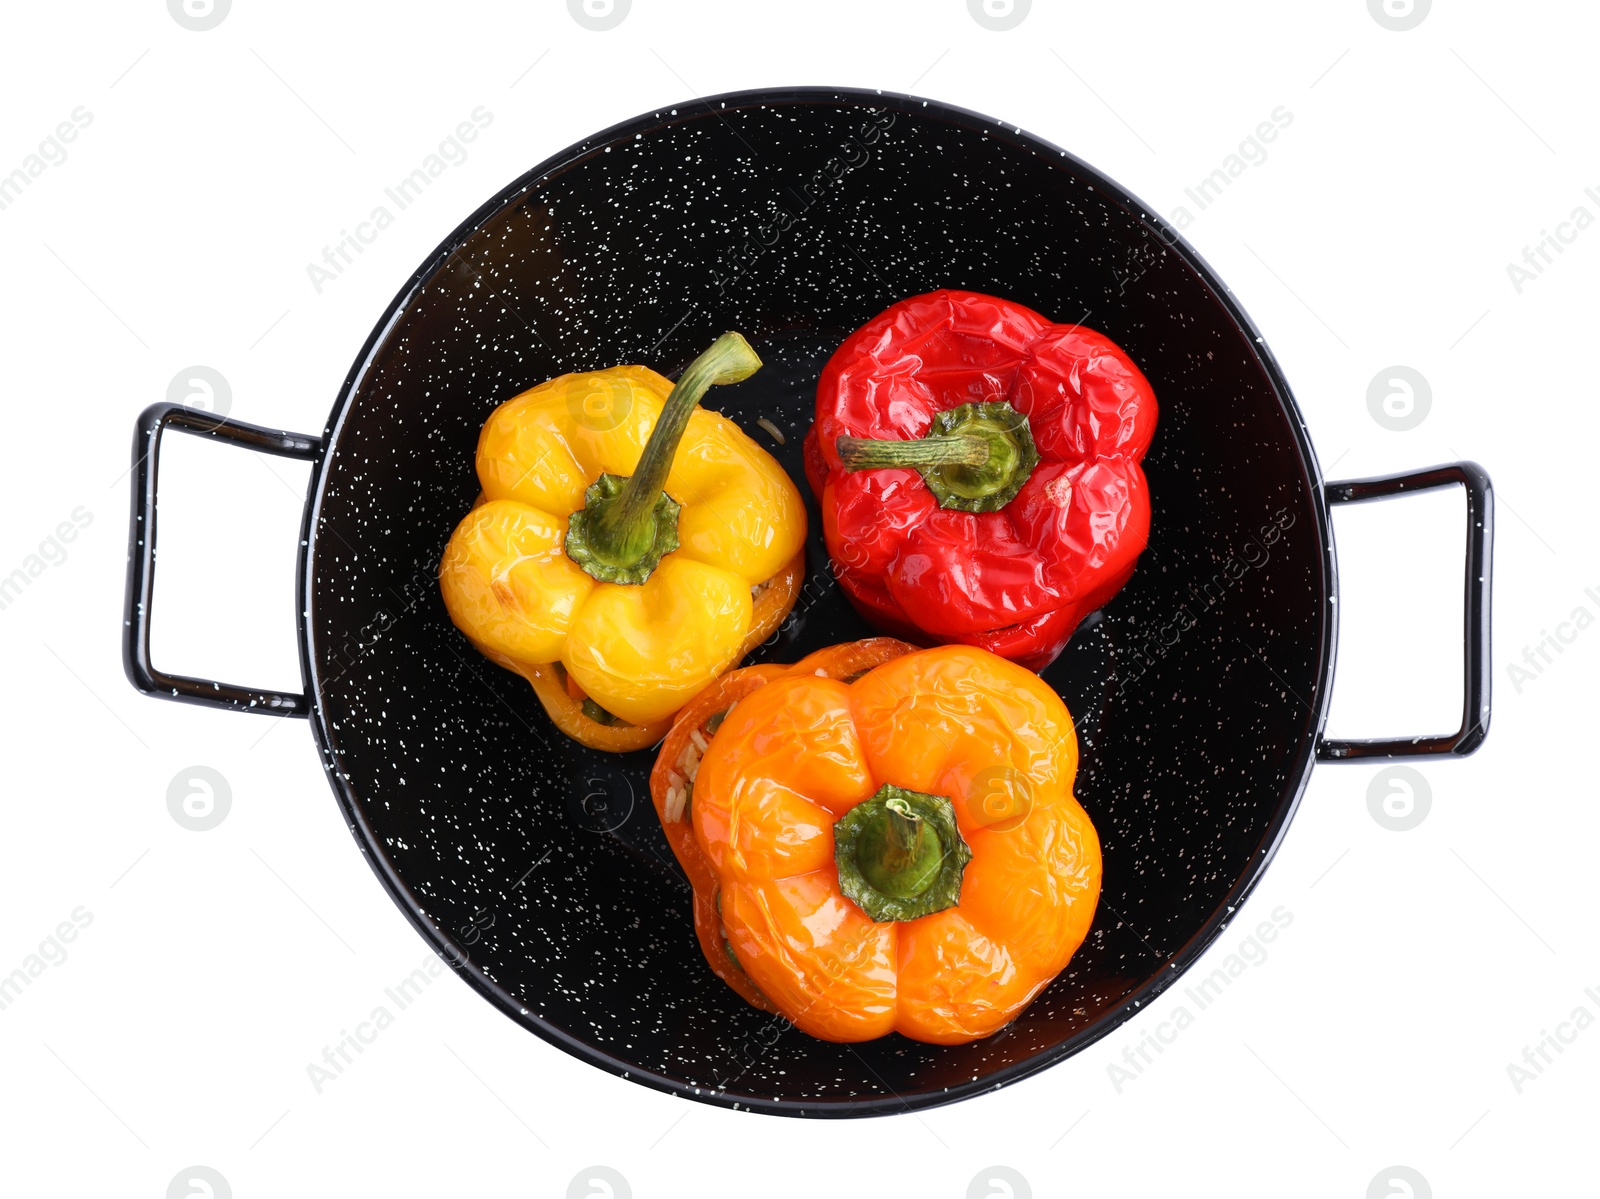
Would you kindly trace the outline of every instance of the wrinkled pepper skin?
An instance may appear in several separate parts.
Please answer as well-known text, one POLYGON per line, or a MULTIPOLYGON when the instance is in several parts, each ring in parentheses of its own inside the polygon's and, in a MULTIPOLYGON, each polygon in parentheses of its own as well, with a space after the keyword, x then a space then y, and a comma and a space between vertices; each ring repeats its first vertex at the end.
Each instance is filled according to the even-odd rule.
POLYGON ((440 563, 439 579, 450 618, 480 650, 500 664, 531 677, 554 718, 562 692, 551 664, 560 663, 585 696, 626 723, 620 738, 595 725, 589 743, 608 749, 642 748, 660 739, 671 716, 702 688, 766 636, 792 605, 807 526, 802 498, 782 468, 728 418, 696 407, 673 456, 664 491, 679 502, 678 548, 663 556, 646 581, 637 586, 595 581, 563 551, 570 516, 584 507, 586 490, 604 473, 627 477, 635 470, 673 384, 642 365, 559 376, 501 404, 482 427, 475 462, 483 497, 454 531, 440 563), (777 582, 754 600, 754 588, 777 582))
POLYGON ((898 1033, 920 1041, 952 1045, 990 1035, 1015 1018, 1067 964, 1089 930, 1100 891, 1101 853, 1093 825, 1072 794, 1078 751, 1072 720, 1058 696, 1031 672, 979 649, 956 645, 922 651, 882 638, 820 652, 792 667, 761 666, 729 673, 682 711, 657 760, 651 791, 667 837, 694 886, 697 933, 712 969, 754 1005, 779 1012, 811 1036, 843 1043, 898 1033), (915 919, 876 921, 842 893, 833 826, 885 784, 948 799, 969 854, 955 905, 915 919), (706 723, 726 711, 708 739, 706 723))
POLYGON ((923 643, 960 642, 979 646, 1037 670, 1059 655, 1082 617, 1104 604, 1129 578, 1149 533, 1150 501, 1140 461, 1156 430, 1157 404, 1149 382, 1109 338, 1082 326, 1055 324, 1022 305, 972 292, 942 290, 901 301, 855 331, 832 356, 819 381, 815 424, 807 442, 807 475, 823 509, 825 540, 846 595, 868 621, 890 633, 923 643), (909 440, 925 437, 936 413, 963 405, 1004 399, 1026 417, 1040 460, 1017 495, 998 511, 976 513, 942 508, 916 469, 844 470, 836 444, 839 437, 909 440))

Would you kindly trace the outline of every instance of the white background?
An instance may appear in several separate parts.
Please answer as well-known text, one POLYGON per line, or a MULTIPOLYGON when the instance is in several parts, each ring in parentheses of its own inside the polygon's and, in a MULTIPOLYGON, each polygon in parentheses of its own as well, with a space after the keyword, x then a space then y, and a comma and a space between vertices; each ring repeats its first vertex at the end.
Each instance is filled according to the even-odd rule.
MULTIPOLYGON (((1034 1195, 1362 1196, 1387 1166, 1411 1166, 1439 1196, 1591 1193, 1600 1025, 1585 1030, 1518 1094, 1506 1067, 1581 1004, 1600 1018, 1594 879, 1600 804, 1592 769, 1600 631, 1581 630, 1539 674, 1513 682, 1510 665, 1581 605, 1600 617, 1600 561, 1593 532, 1598 226, 1586 229, 1519 294, 1505 268, 1581 204, 1600 218, 1592 59, 1600 24, 1592 5, 1443 0, 1411 31, 1386 30, 1362 1, 1096 4, 1040 1, 1013 31, 984 29, 960 0, 814 0, 791 5, 641 0, 614 30, 587 30, 556 0, 439 5, 243 0, 210 32, 185 30, 159 1, 8 5, 0 86, 0 175, 17 167, 79 105, 93 121, 0 215, 0 329, 7 410, 0 576, 21 567, 76 509, 92 520, 0 615, 7 784, 0 852, 0 975, 20 966, 79 907, 93 920, 0 1016, 0 1192, 161 1197, 183 1166, 210 1165, 238 1196, 560 1195, 596 1162, 622 1172, 634 1195, 968 1194, 969 1180, 997 1163, 1022 1173, 1034 1195), (1433 807, 1412 831, 1389 831, 1368 812, 1376 765, 1320 766, 1260 891, 1199 970, 1207 973, 1279 904, 1294 921, 1256 964, 1120 1092, 1107 1068, 1185 1003, 1180 989, 1079 1057, 999 1093, 914 1116, 836 1124, 769 1119, 684 1102, 602 1074, 521 1031, 449 974, 439 980, 319 1095, 305 1069, 427 956, 343 828, 305 725, 148 701, 127 686, 118 657, 133 416, 196 363, 223 373, 237 418, 316 433, 364 336, 396 289, 446 232, 512 177, 594 130, 698 94, 785 83, 906 89, 999 117, 1074 151, 1165 213, 1191 208, 1187 237, 1229 282, 1284 366, 1330 479, 1474 457, 1497 483, 1494 721, 1486 747, 1469 761, 1421 764, 1433 807), (305 270, 480 105, 494 118, 470 150, 320 295, 305 270), (213 831, 191 832, 168 815, 168 783, 198 763, 229 781, 232 809, 213 831), (1397 363, 1429 380, 1433 407, 1413 430, 1387 430, 1368 412, 1368 382, 1397 363), (1184 196, 1280 105, 1294 117, 1267 154, 1201 213, 1184 196)), ((291 587, 305 468, 173 437, 165 454, 156 658, 164 668, 298 690, 291 587)), ((1460 493, 1337 513, 1344 611, 1333 733, 1430 733, 1453 725, 1459 697, 1460 493)))

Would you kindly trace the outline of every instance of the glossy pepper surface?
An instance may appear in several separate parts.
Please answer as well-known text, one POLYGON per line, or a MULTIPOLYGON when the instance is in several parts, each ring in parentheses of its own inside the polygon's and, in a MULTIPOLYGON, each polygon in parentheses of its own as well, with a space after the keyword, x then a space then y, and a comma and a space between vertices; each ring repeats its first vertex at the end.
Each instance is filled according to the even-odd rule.
POLYGON ((959 1043, 992 1034, 1015 1017, 1064 968, 1090 928, 1100 889, 1101 863, 1096 831, 1072 794, 1078 752, 1072 720, 1058 696, 1031 672, 979 649, 957 645, 921 651, 883 637, 822 651, 789 668, 762 665, 724 675, 679 714, 652 774, 652 795, 670 844, 694 886, 697 935, 711 968, 753 1005, 779 1012, 812 1036, 834 1041, 864 1041, 895 1031, 924 1042, 959 1043))
POLYGON ((855 331, 831 357, 819 381, 815 424, 807 442, 807 475, 822 505, 826 541, 845 592, 869 622, 911 640, 972 643, 1038 670, 1059 655, 1081 618, 1105 603, 1128 579, 1149 534, 1150 500, 1140 461, 1155 431, 1157 406, 1151 386, 1131 360, 1108 338, 1083 326, 1056 324, 1020 304, 972 292, 942 290, 901 301, 855 331))
POLYGON ((687 700, 766 637, 791 607, 802 566, 806 520, 802 500, 783 469, 729 419, 696 406, 709 385, 744 379, 761 364, 742 338, 730 333, 686 369, 676 386, 642 365, 560 376, 502 403, 481 429, 475 464, 483 495, 452 535, 439 565, 440 585, 452 620, 485 655, 529 678, 556 724, 589 745, 614 750, 641 748, 661 739, 672 716, 687 700))

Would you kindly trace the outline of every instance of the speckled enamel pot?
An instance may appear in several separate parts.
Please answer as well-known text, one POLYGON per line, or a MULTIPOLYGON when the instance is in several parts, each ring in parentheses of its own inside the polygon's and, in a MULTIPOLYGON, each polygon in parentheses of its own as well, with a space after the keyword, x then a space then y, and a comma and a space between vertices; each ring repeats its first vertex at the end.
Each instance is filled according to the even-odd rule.
MULTIPOLYGON (((866 92, 790 88, 698 100, 617 126, 547 160, 482 207, 427 260, 375 326, 318 437, 272 431, 165 404, 145 412, 136 431, 126 658, 134 685, 164 697, 309 718, 335 794, 376 875, 424 938, 512 1020, 580 1058, 632 1080, 696 1099, 780 1115, 886 1115, 948 1102, 1027 1077, 1104 1036, 1184 973, 1250 892, 1280 842, 1315 759, 1471 752, 1486 731, 1490 489, 1481 469, 1463 463, 1388 479, 1325 486, 1286 383, 1248 320, 1199 256, 1126 192, 1066 152, 997 122, 941 104, 866 92), (1103 838, 1105 887, 1093 930, 1065 973, 1001 1034, 961 1047, 934 1047, 894 1037, 851 1047, 818 1042, 748 1007, 710 973, 694 941, 688 888, 663 840, 648 795, 649 753, 615 757, 585 751, 555 733, 525 682, 481 659, 449 622, 434 578, 441 549, 477 491, 472 459, 479 426, 501 400, 561 372, 641 362, 673 375, 724 329, 743 331, 767 363, 756 377, 709 399, 770 448, 798 481, 819 369, 848 332, 896 300, 943 286, 993 293, 1108 333, 1154 383, 1161 421, 1145 465, 1154 506, 1151 540, 1131 581, 1045 674, 1077 719, 1083 755, 1076 791, 1103 838), (284 695, 161 673, 148 658, 157 449, 167 426, 312 462, 297 604, 305 695, 284 695), (1456 483, 1468 492, 1466 714, 1456 734, 1378 742, 1321 741, 1334 653, 1336 584, 1328 505, 1456 483)), ((831 582, 813 505, 807 583, 792 620, 756 658, 781 662, 870 632, 831 582)))

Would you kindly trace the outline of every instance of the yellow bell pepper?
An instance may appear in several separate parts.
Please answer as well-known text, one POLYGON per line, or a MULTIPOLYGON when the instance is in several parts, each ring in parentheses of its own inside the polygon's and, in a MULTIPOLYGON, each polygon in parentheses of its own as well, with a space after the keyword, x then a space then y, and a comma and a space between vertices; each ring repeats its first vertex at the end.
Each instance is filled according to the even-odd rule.
POLYGON ((802 498, 782 467, 728 419, 696 406, 709 386, 740 381, 761 365, 741 336, 727 333, 684 371, 676 386, 642 365, 560 376, 508 400, 492 413, 481 432, 475 461, 483 497, 452 534, 439 568, 442 593, 453 622, 491 659, 528 677, 560 728, 599 749, 637 749, 658 740, 679 708, 769 634, 791 609, 802 569, 806 519, 802 498))

